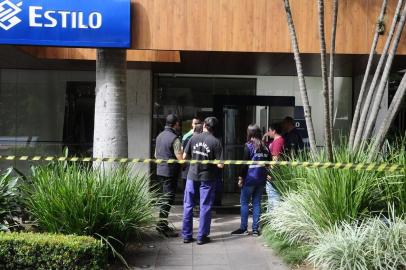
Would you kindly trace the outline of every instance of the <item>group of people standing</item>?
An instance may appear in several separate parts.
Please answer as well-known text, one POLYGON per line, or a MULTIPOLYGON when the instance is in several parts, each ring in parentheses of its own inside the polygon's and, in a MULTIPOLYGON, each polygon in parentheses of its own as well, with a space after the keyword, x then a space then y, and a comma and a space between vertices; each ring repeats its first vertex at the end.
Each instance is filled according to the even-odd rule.
MULTIPOLYGON (((200 205, 199 222, 199 227, 197 235, 197 244, 201 245, 210 242, 211 211, 215 196, 216 185, 221 177, 221 170, 225 165, 204 164, 200 163, 187 165, 162 163, 157 165, 157 173, 166 201, 162 206, 160 212, 160 221, 157 228, 160 233, 173 238, 179 235, 168 224, 168 218, 172 203, 174 203, 179 174, 180 171, 185 182, 182 236, 184 244, 194 242, 193 233, 193 209, 196 205, 200 205)), ((181 120, 174 114, 167 115, 165 129, 157 136, 155 155, 156 159, 199 160, 223 160, 223 150, 221 141, 213 135, 218 125, 218 120, 214 117, 208 117, 202 122, 196 117, 192 122, 192 130, 180 138, 181 120)), ((297 151, 303 148, 303 140, 295 128, 293 119, 287 116, 281 124, 272 124, 264 135, 258 125, 250 125, 247 130, 247 142, 245 143, 243 159, 247 160, 262 161, 279 160, 285 152, 297 151)), ((268 195, 268 210, 272 208, 279 199, 279 195, 273 185, 268 173, 269 167, 261 165, 241 166, 237 185, 241 188, 241 227, 231 233, 237 235, 248 234, 249 201, 252 201, 253 209, 253 216, 252 235, 259 235, 259 221, 261 213, 261 199, 265 189, 268 195)))

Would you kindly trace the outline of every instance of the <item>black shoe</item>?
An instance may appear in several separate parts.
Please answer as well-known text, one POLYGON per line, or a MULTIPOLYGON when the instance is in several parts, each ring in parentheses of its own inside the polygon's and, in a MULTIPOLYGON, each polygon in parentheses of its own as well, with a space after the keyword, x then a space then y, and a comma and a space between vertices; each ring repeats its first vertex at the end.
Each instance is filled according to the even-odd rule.
POLYGON ((252 235, 256 237, 259 236, 260 236, 260 232, 258 230, 254 230, 252 233, 252 235))
POLYGON ((189 239, 184 239, 183 242, 184 244, 188 244, 193 242, 196 240, 192 238, 189 239))
POLYGON ((205 236, 203 236, 202 239, 198 239, 197 241, 197 245, 202 245, 210 242, 211 241, 209 237, 205 236))
POLYGON ((167 227, 157 227, 157 231, 161 234, 167 237, 169 237, 174 238, 179 236, 179 235, 173 228, 167 227))
POLYGON ((243 230, 240 228, 230 233, 233 235, 248 235, 248 231, 247 230, 243 230))

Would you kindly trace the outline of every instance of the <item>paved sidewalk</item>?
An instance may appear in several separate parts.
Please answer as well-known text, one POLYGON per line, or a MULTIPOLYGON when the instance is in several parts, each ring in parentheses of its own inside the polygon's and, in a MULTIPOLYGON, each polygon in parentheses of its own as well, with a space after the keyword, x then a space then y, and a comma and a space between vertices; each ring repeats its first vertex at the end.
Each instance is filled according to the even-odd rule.
MULTIPOLYGON (((169 239, 159 239, 146 243, 141 246, 134 246, 130 247, 130 255, 127 260, 132 269, 192 270, 240 270, 254 269, 257 270, 279 270, 290 269, 275 254, 270 248, 265 247, 262 237, 244 236, 233 236, 229 233, 239 227, 239 215, 218 215, 214 214, 212 224, 211 243, 199 246, 195 242, 191 244, 184 244, 181 237, 169 239)), ((176 206, 172 212, 170 218, 177 230, 181 229, 182 210, 181 206, 176 206)), ((198 219, 194 218, 195 233, 197 231, 198 219)))

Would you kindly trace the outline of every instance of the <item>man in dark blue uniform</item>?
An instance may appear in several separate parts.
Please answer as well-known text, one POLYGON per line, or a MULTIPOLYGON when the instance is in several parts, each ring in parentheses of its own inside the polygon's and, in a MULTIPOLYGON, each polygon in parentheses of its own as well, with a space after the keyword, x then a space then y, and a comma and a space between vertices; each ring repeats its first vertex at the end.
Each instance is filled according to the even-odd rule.
MULTIPOLYGON (((157 175, 162 187, 162 190, 165 195, 165 200, 160 210, 160 220, 157 228, 159 232, 169 237, 177 237, 178 235, 168 224, 168 218, 171 207, 174 203, 177 186, 177 183, 180 171, 180 164, 171 164, 163 163, 157 165, 157 175)), ((175 159, 182 160, 183 156, 181 141, 179 134, 180 130, 180 120, 175 114, 169 114, 166 119, 166 125, 164 131, 159 134, 156 140, 156 144, 155 157, 158 159, 162 159, 166 160, 171 159, 175 159)))
MULTIPOLYGON (((197 244, 200 245, 210 242, 209 234, 211 225, 211 210, 215 197, 215 192, 216 182, 219 177, 220 169, 224 164, 215 165, 211 164, 191 164, 188 173, 184 197, 183 229, 182 230, 184 243, 189 243, 193 241, 193 209, 195 202, 195 194, 200 193, 200 210, 199 227, 197 237, 197 244), (195 185, 195 182, 199 182, 199 185, 195 185)), ((185 150, 186 158, 194 160, 223 160, 223 150, 220 140, 213 136, 214 131, 218 121, 215 117, 209 117, 205 119, 203 127, 203 133, 195 135, 191 138, 185 150)))

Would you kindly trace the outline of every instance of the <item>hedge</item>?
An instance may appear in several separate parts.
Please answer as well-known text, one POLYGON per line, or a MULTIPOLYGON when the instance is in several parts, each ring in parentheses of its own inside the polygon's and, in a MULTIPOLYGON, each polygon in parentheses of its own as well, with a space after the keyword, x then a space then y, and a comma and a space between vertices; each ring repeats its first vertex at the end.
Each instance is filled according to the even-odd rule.
POLYGON ((31 269, 35 270, 56 269, 105 269, 107 264, 107 247, 99 240, 85 236, 63 235, 51 234, 29 233, 5 233, 0 232, 0 269, 31 269))

